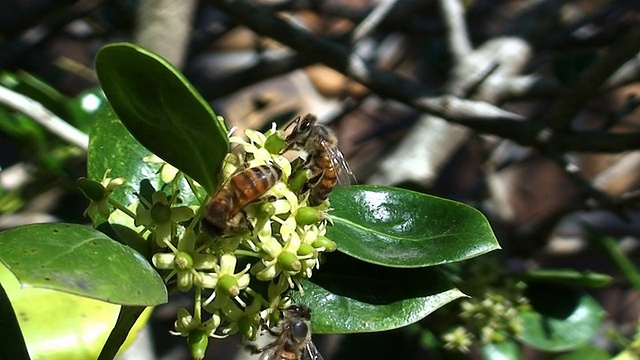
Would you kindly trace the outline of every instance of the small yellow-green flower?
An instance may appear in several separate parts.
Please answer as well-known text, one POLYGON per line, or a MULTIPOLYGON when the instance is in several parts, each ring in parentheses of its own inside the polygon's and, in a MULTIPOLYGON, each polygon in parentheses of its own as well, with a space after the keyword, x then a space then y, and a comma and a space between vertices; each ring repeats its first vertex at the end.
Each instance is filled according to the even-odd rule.
POLYGON ((189 336, 193 331, 198 330, 204 331, 209 336, 213 336, 216 330, 221 323, 221 317, 217 314, 213 314, 208 320, 203 322, 197 317, 192 316, 188 310, 184 308, 180 308, 177 312, 177 319, 174 323, 175 331, 171 332, 174 335, 179 335, 185 337, 189 336))
POLYGON ((107 176, 111 170, 107 170, 104 175, 102 180, 99 182, 83 178, 78 179, 77 183, 80 189, 83 193, 90 201, 90 203, 83 215, 88 216, 94 221, 96 221, 97 216, 100 215, 106 219, 109 217, 111 210, 109 203, 109 198, 112 192, 117 188, 121 186, 125 183, 125 179, 121 178, 109 178, 107 176))
POLYGON ((202 270, 210 270, 215 268, 216 264, 216 259, 215 255, 196 252, 195 245, 196 236, 192 229, 187 228, 179 239, 177 249, 170 242, 169 245, 173 252, 171 253, 157 253, 153 255, 152 260, 153 264, 159 269, 172 269, 165 281, 168 281, 173 275, 177 275, 177 287, 184 292, 190 290, 194 283, 201 287, 215 287, 217 283, 216 279, 207 276, 208 272, 202 272, 202 270))
POLYGON ((221 311, 224 317, 229 323, 225 326, 221 327, 223 335, 231 335, 239 332, 242 336, 244 343, 248 340, 255 340, 259 332, 261 322, 261 318, 260 314, 262 299, 261 297, 255 297, 250 305, 245 307, 244 309, 239 308, 234 302, 229 302, 222 307, 221 311))
POLYGON ((449 350, 456 350, 465 353, 469 352, 469 348, 472 344, 473 335, 466 331, 465 327, 459 326, 445 333, 442 338, 445 342, 444 347, 449 350))
POLYGON ((206 300, 204 305, 207 310, 213 313, 218 309, 226 305, 233 298, 242 303, 239 297, 240 292, 248 287, 250 280, 250 275, 247 273, 251 267, 249 263, 244 269, 237 273, 235 272, 237 263, 237 259, 235 255, 231 254, 224 254, 220 256, 219 263, 214 265, 215 274, 208 274, 217 279, 214 291, 210 297, 206 300))
POLYGON ((138 226, 143 225, 148 229, 153 231, 158 246, 165 248, 170 241, 178 223, 192 218, 194 214, 193 210, 186 206, 172 207, 168 200, 167 194, 161 191, 157 191, 152 196, 153 203, 147 208, 141 204, 137 206, 135 225, 138 226))
MULTIPOLYGON (((307 193, 300 194, 300 188, 294 191, 290 188, 289 181, 293 170, 290 161, 280 153, 284 147, 284 136, 274 126, 264 134, 249 129, 245 133, 247 141, 238 136, 230 136, 231 150, 225 157, 220 174, 223 185, 234 175, 247 168, 265 165, 278 167, 281 171, 281 178, 258 199, 242 207, 242 212, 250 226, 249 230, 236 233, 229 231, 222 236, 215 238, 204 234, 200 248, 194 250, 195 236, 192 230, 186 229, 176 248, 172 245, 180 231, 179 223, 193 216, 193 212, 177 214, 165 193, 154 194, 153 204, 139 207, 136 221, 152 230, 158 241, 171 249, 172 253, 154 255, 153 262, 159 268, 172 270, 170 276, 177 275, 178 287, 183 291, 195 287, 198 300, 195 304, 197 321, 184 311, 176 325, 177 332, 201 340, 204 329, 215 329, 207 332, 212 337, 226 337, 235 333, 241 333, 244 340, 257 338, 261 324, 273 324, 273 310, 290 303, 289 290, 297 287, 301 292, 300 280, 311 277, 312 271, 320 265, 319 257, 322 252, 335 250, 336 244, 325 237, 326 227, 330 221, 326 216, 326 208, 309 207, 307 193), (268 281, 267 300, 249 287, 250 281, 268 281), (212 314, 212 326, 207 327, 198 323, 201 308, 212 314), (200 297, 204 289, 211 289, 211 295, 206 299, 200 297)), ((303 179, 308 179, 305 172, 303 179)))

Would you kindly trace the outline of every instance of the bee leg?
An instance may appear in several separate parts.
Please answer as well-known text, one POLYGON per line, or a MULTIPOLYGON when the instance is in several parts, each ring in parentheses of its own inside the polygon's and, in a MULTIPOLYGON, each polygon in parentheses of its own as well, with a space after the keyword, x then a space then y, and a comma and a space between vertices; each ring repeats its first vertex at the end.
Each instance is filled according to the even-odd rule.
POLYGON ((245 211, 243 210, 239 211, 242 215, 242 226, 246 229, 251 233, 253 234, 254 227, 253 226, 250 221, 247 220, 247 216, 245 211))
POLYGON ((320 171, 315 174, 312 174, 309 179, 305 185, 305 191, 310 189, 314 187, 321 181, 324 174, 324 171, 320 171))
POLYGON ((279 337, 282 333, 279 331, 274 330, 270 328, 266 328, 267 332, 271 335, 275 337, 279 337))
POLYGON ((253 230, 251 223, 247 220, 245 211, 240 211, 228 220, 226 224, 228 229, 236 232, 240 231, 253 230))

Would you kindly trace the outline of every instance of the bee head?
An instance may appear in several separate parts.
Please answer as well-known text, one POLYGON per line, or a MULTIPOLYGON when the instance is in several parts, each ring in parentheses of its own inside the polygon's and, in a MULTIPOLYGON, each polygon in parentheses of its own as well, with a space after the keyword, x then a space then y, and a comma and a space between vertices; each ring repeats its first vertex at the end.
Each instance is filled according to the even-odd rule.
POLYGON ((291 123, 286 127, 293 126, 294 127, 290 134, 286 137, 285 142, 286 143, 285 150, 288 150, 294 147, 304 147, 305 144, 308 138, 311 134, 317 119, 314 115, 310 114, 306 114, 304 118, 298 117, 291 123))
POLYGON ((291 305, 285 309, 288 316, 293 317, 301 318, 305 320, 310 320, 311 316, 311 309, 305 306, 301 305, 297 305, 293 304, 295 305, 291 305))

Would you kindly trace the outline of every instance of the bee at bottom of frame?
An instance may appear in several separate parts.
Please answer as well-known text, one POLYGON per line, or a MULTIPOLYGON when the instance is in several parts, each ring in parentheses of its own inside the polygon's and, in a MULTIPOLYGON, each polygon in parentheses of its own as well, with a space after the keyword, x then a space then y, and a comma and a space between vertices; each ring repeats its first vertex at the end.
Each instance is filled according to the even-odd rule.
POLYGON ((311 340, 311 329, 310 325, 311 311, 308 307, 300 305, 293 305, 281 310, 281 317, 277 330, 268 329, 268 332, 277 338, 273 342, 261 348, 253 344, 245 346, 254 354, 262 354, 259 360, 323 360, 323 358, 311 340))

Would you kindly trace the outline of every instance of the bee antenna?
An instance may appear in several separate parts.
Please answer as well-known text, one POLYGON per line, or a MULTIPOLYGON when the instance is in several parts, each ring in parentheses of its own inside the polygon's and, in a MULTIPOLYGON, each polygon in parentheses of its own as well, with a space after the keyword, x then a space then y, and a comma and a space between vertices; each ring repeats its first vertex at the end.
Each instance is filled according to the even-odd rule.
POLYGON ((295 124, 297 126, 298 123, 300 122, 301 118, 300 116, 297 116, 295 119, 288 124, 287 125, 284 129, 284 131, 287 131, 291 126, 295 124))

